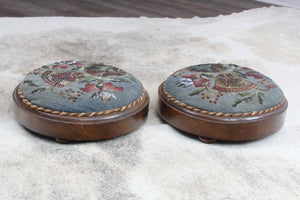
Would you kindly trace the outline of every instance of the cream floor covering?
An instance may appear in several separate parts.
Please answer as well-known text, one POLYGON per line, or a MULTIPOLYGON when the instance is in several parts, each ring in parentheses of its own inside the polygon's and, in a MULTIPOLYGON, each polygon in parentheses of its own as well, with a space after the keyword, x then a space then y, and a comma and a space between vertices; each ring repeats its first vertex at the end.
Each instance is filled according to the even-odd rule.
POLYGON ((237 14, 212 18, 173 19, 129 18, 75 18, 53 17, 29 18, 0 18, 0 181, 0 199, 172 199, 244 200, 249 199, 261 200, 272 199, 300 200, 300 108, 299 104, 300 62, 300 10, 270 7, 250 10, 237 14), (57 61, 70 59, 95 61, 117 66, 133 74, 141 80, 151 96, 151 102, 148 120, 142 127, 128 135, 111 140, 96 142, 61 145, 52 140, 32 134, 16 123, 13 117, 13 106, 12 93, 14 88, 28 72, 40 66, 57 61), (234 63, 256 69, 269 76, 280 85, 289 102, 289 106, 285 125, 279 132, 267 138, 247 143, 219 143, 208 145, 184 134, 161 121, 157 114, 157 88, 172 72, 186 66, 210 62, 234 63))

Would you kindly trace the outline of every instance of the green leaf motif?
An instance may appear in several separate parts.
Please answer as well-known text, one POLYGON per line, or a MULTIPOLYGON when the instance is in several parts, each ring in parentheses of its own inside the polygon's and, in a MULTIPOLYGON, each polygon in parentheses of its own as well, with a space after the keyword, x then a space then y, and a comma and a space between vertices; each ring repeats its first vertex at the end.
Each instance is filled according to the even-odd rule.
POLYGON ((242 97, 251 95, 251 93, 250 92, 247 92, 243 93, 238 93, 238 95, 242 96, 242 97))
POLYGON ((258 92, 258 96, 259 95, 263 97, 265 96, 264 93, 260 92, 258 92))
POLYGON ((88 78, 83 80, 82 80, 78 83, 87 83, 95 81, 99 79, 100 78, 88 78))
POLYGON ((114 78, 110 80, 113 82, 125 82, 129 83, 129 81, 121 78, 114 78))
POLYGON ((197 95, 204 91, 205 89, 206 88, 203 88, 195 90, 188 95, 191 96, 197 95))
POLYGON ((263 104, 263 100, 261 96, 262 95, 258 95, 258 99, 260 104, 263 104))
POLYGON ((70 70, 72 71, 78 71, 83 67, 79 66, 77 67, 75 67, 70 70))
POLYGON ((42 67, 42 68, 47 69, 51 68, 50 67, 46 65, 45 65, 43 66, 42 67))
POLYGON ((211 71, 211 65, 209 64, 207 65, 196 66, 192 66, 188 69, 190 69, 194 71, 200 72, 203 71, 211 71))
POLYGON ((237 76, 244 78, 247 78, 247 76, 239 71, 238 70, 234 70, 232 73, 237 76))
POLYGON ((202 73, 202 75, 210 78, 214 78, 214 75, 206 73, 202 73))
POLYGON ((248 103, 250 101, 252 101, 253 97, 257 95, 255 94, 252 95, 245 98, 236 100, 235 103, 231 106, 235 107, 239 104, 243 102, 248 103))
POLYGON ((34 90, 33 89, 32 94, 38 92, 42 92, 46 90, 46 88, 39 88, 34 90))
POLYGON ((34 87, 39 87, 39 86, 33 83, 32 84, 32 80, 26 80, 22 83, 26 83, 29 85, 27 86, 34 87))

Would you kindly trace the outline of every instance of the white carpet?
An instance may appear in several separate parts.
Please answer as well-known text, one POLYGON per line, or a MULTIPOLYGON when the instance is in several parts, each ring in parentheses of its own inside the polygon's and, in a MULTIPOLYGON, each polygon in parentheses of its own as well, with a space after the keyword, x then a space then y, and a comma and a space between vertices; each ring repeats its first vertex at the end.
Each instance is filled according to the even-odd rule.
POLYGON ((162 199, 181 199, 232 200, 253 199, 257 200, 276 199, 300 200, 300 125, 299 118, 300 36, 300 10, 273 7, 250 10, 237 14, 212 18, 175 19, 127 18, 65 18, 61 17, 47 18, 0 18, 0 111, 0 199, 162 199), (12 93, 14 88, 28 72, 39 66, 57 61, 70 59, 95 61, 117 66, 133 74, 141 80, 151 96, 150 114, 147 121, 142 127, 128 135, 111 140, 97 142, 62 145, 51 140, 28 132, 14 121, 12 93), (281 87, 290 103, 285 125, 278 133, 261 140, 238 144, 227 143, 205 144, 176 130, 160 120, 156 113, 157 105, 157 88, 172 72, 186 66, 209 62, 234 63, 256 69, 273 78, 281 87))

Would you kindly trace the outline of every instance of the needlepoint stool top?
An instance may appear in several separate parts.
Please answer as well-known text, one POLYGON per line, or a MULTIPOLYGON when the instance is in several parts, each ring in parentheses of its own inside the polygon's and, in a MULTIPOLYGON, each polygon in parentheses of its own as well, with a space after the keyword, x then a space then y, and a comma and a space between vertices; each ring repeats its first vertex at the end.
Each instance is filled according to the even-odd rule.
POLYGON ((284 97, 283 93, 277 84, 271 79, 255 70, 247 67, 243 67, 233 64, 201 64, 184 68, 175 72, 166 80, 165 84, 166 92, 178 101, 198 109, 219 113, 247 113, 249 112, 265 110, 279 104, 283 101, 284 97))
POLYGON ((246 67, 242 67, 235 64, 218 64, 202 64, 190 66, 179 70, 170 75, 159 87, 159 114, 168 123, 184 131, 197 135, 202 142, 211 143, 218 140, 233 141, 246 141, 258 139, 269 135, 279 130, 283 125, 286 111, 288 103, 282 91, 276 83, 268 77, 253 69, 246 67))
POLYGON ((143 93, 143 87, 140 81, 132 75, 118 68, 100 63, 94 63, 86 61, 63 61, 43 66, 29 73, 24 79, 20 85, 20 91, 31 104, 56 111, 74 113, 89 113, 109 110, 121 108, 139 99, 143 93))

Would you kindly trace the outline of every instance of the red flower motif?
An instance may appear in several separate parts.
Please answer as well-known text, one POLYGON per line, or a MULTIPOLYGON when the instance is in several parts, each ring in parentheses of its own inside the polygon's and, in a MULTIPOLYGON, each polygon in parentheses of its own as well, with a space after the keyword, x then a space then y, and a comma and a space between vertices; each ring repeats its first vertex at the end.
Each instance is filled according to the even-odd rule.
POLYGON ((85 61, 78 61, 74 63, 72 63, 72 65, 76 65, 80 66, 85 64, 87 62, 85 61))
POLYGON ((251 76, 255 78, 256 79, 262 79, 263 77, 264 76, 259 73, 255 71, 250 71, 252 72, 248 72, 247 71, 246 76, 251 76))
POLYGON ((97 92, 102 91, 98 88, 97 88, 95 84, 87 83, 84 88, 81 88, 79 89, 85 92, 90 92, 88 93, 93 92, 97 92))
POLYGON ((66 69, 70 66, 69 65, 63 64, 59 64, 57 65, 53 65, 52 68, 55 69, 61 68, 62 69, 66 69))
POLYGON ((84 74, 77 72, 65 71, 54 71, 48 70, 42 74, 41 77, 46 83, 50 85, 55 87, 62 88, 72 83, 73 82, 80 80, 83 78, 84 78, 84 74))
POLYGON ((247 67, 242 67, 243 70, 250 71, 256 71, 252 69, 247 67))
POLYGON ((193 83, 195 87, 202 87, 205 85, 202 85, 209 81, 211 80, 204 78, 200 78, 202 79, 197 79, 193 80, 193 83))
POLYGON ((120 92, 123 91, 123 87, 117 87, 113 85, 113 84, 109 82, 110 83, 105 83, 103 86, 103 90, 106 91, 116 91, 120 92))
POLYGON ((110 91, 114 91, 121 92, 123 91, 123 87, 117 87, 113 85, 113 84, 109 82, 110 83, 105 83, 102 88, 98 88, 95 84, 87 83, 84 88, 81 88, 79 89, 85 92, 91 93, 92 92, 99 92, 106 91, 106 92, 110 91))
POLYGON ((126 73, 114 72, 109 72, 111 71, 103 73, 102 77, 115 76, 122 76, 126 73))
POLYGON ((198 73, 193 73, 195 74, 186 74, 182 75, 183 78, 194 79, 197 75, 198 77, 198 73))

